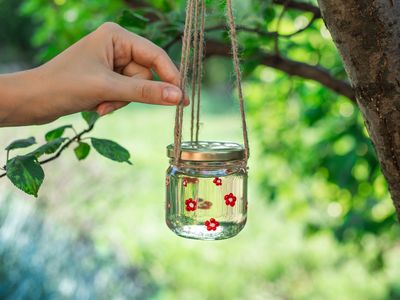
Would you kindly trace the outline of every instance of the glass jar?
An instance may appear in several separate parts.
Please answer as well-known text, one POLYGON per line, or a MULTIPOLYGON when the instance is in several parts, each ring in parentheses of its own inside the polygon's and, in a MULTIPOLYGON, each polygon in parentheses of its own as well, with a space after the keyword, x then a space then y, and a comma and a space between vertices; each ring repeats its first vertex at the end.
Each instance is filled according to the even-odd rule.
POLYGON ((242 145, 230 142, 182 142, 181 147, 181 159, 177 166, 174 162, 174 145, 167 146, 167 153, 170 160, 170 166, 167 171, 166 184, 166 223, 173 232, 180 236, 193 239, 208 240, 217 240, 233 237, 241 231, 245 225, 247 217, 247 169, 244 157, 244 149, 242 145))

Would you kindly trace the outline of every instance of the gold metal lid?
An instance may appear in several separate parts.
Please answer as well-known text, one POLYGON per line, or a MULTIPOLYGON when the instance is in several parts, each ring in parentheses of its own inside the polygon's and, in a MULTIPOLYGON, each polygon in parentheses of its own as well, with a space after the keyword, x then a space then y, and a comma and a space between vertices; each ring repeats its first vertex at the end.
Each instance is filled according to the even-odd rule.
MULTIPOLYGON (((186 161, 226 161, 243 160, 245 156, 245 150, 243 146, 239 144, 231 142, 209 141, 205 141, 193 142, 187 141, 181 143, 181 160, 186 161)), ((174 158, 174 144, 167 145, 167 154, 169 158, 174 158)))

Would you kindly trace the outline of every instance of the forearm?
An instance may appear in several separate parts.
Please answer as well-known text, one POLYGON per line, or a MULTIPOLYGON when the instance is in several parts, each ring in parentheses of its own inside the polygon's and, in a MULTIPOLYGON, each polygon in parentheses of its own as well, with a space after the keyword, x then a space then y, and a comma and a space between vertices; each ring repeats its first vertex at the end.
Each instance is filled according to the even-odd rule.
POLYGON ((40 75, 36 68, 32 70, 8 74, 0 75, 0 127, 33 124, 38 117, 39 108, 35 106, 35 101, 32 100, 39 94, 40 80, 40 75))
MULTIPOLYGON (((95 110, 102 116, 131 102, 140 102, 152 104, 171 105, 177 105, 182 97, 182 92, 179 87, 180 75, 173 62, 163 50, 146 39, 131 33, 116 24, 106 23, 93 32, 76 43, 47 63, 38 68, 27 71, 12 74, 0 75, 0 126, 11 126, 39 124, 50 122, 62 116, 78 112, 95 110), (157 73, 162 82, 153 81, 153 71, 157 73)), ((188 105, 189 100, 185 98, 183 104, 188 105)))

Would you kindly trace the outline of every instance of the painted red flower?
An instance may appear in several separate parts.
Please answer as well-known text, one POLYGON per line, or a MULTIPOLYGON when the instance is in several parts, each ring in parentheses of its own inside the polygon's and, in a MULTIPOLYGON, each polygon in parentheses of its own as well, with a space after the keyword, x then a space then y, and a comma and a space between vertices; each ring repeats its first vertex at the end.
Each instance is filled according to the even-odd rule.
POLYGON ((230 193, 224 196, 225 202, 227 206, 231 206, 231 207, 235 206, 236 198, 237 197, 232 194, 234 193, 230 193))
POLYGON ((166 186, 169 186, 170 182, 170 178, 168 175, 166 178, 165 184, 166 182, 166 186))
POLYGON ((199 182, 198 178, 192 177, 184 177, 183 180, 183 185, 186 186, 188 185, 186 184, 195 184, 199 182))
POLYGON ((185 199, 186 211, 195 211, 197 208, 197 202, 191 198, 190 198, 186 200, 185 199))
POLYGON ((221 186, 222 184, 222 179, 218 177, 215 177, 213 181, 213 183, 217 186, 221 186))
POLYGON ((206 223, 204 223, 207 228, 208 231, 215 231, 219 225, 220 225, 218 221, 217 221, 213 218, 209 218, 211 219, 204 222, 206 223))

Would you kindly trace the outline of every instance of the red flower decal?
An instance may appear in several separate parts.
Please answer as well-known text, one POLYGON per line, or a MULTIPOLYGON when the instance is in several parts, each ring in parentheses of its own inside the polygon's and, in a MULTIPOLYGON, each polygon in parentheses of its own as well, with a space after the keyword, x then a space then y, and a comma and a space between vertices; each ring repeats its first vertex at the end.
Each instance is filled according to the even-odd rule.
POLYGON ((185 199, 186 211, 195 211, 197 208, 197 202, 191 198, 190 198, 186 200, 185 199))
POLYGON ((236 198, 237 197, 232 194, 234 193, 229 193, 231 194, 228 194, 224 196, 225 202, 227 206, 231 206, 231 207, 235 206, 236 198))
POLYGON ((186 186, 188 185, 186 184, 191 184, 189 183, 195 184, 199 182, 198 178, 192 177, 184 177, 183 180, 183 185, 186 186))
POLYGON ((166 177, 166 182, 165 180, 166 186, 169 186, 170 182, 170 177, 168 177, 170 176, 166 177))
POLYGON ((222 184, 222 179, 218 177, 215 177, 213 181, 213 183, 217 186, 221 186, 222 184))
POLYGON ((204 222, 206 223, 204 223, 207 228, 208 231, 215 231, 219 225, 220 225, 218 221, 217 221, 213 218, 209 218, 211 219, 204 222))

